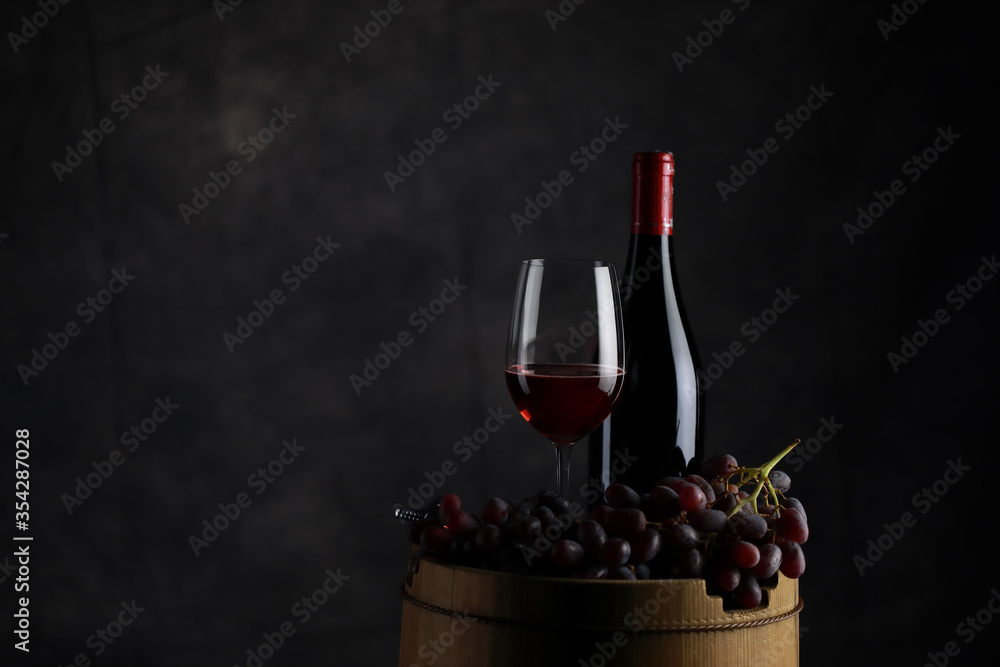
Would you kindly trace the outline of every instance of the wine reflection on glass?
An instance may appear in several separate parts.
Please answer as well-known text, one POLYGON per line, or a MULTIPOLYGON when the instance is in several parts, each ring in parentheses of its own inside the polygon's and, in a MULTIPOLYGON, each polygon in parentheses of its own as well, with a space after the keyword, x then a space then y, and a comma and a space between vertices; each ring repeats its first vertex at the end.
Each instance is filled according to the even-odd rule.
POLYGON ((607 418, 618 399, 624 379, 624 345, 618 280, 613 264, 591 260, 533 259, 522 262, 507 344, 506 379, 508 389, 517 409, 525 420, 554 444, 557 457, 557 488, 560 495, 567 498, 571 452, 574 444, 596 428, 607 418))

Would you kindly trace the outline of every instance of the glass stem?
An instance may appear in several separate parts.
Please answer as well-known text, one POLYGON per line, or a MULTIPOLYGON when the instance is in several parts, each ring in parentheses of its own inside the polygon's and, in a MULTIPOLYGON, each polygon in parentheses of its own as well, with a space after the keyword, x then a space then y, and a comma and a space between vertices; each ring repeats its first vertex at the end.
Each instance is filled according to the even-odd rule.
POLYGON ((561 497, 568 498, 570 462, 573 443, 554 443, 557 457, 557 480, 558 492, 561 497))

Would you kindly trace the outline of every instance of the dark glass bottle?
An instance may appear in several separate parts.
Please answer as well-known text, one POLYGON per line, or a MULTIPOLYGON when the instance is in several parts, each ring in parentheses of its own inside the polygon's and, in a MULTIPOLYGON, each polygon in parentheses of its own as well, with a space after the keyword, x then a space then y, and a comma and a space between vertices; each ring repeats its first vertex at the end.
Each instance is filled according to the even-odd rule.
POLYGON ((657 481, 668 475, 681 476, 689 473, 689 466, 703 458, 703 432, 702 401, 697 384, 699 360, 681 300, 673 258, 673 224, 672 217, 674 160, 671 153, 647 152, 634 154, 631 238, 621 289, 626 359, 626 375, 621 397, 609 418, 591 435, 588 452, 590 481, 585 498, 593 505, 609 483, 625 483, 640 493, 649 492, 657 481))

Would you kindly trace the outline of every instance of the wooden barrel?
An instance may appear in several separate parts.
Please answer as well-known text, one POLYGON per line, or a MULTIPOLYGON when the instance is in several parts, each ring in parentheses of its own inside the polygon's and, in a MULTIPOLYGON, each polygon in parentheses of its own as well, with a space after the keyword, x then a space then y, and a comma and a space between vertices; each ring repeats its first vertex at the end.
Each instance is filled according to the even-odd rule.
POLYGON ((417 574, 409 574, 403 589, 403 612, 399 666, 404 667, 523 667, 640 665, 789 667, 799 665, 799 612, 802 606, 796 581, 779 574, 776 585, 762 588, 762 604, 754 609, 724 609, 721 597, 707 595, 704 579, 629 581, 588 581, 507 574, 446 564, 431 558, 421 560, 417 574))

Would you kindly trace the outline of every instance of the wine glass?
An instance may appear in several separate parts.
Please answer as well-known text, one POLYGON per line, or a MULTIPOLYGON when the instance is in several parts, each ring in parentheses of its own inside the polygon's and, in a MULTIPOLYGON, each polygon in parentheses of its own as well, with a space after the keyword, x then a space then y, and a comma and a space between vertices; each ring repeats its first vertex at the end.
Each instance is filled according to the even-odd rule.
POLYGON ((522 262, 508 338, 505 383, 520 415, 554 444, 557 456, 557 482, 559 495, 567 499, 571 453, 573 444, 595 429, 607 418, 618 399, 624 379, 624 344, 618 280, 613 264, 592 260, 531 259, 522 262))

